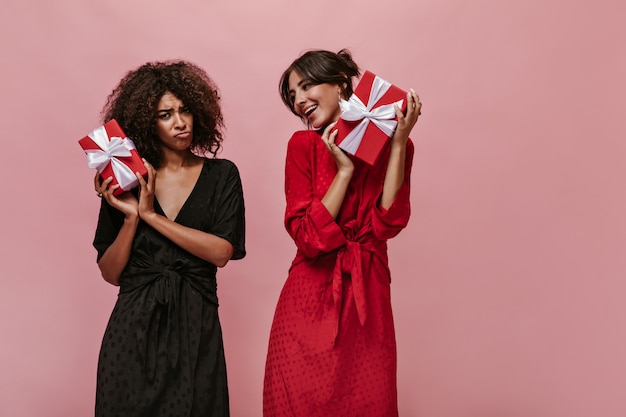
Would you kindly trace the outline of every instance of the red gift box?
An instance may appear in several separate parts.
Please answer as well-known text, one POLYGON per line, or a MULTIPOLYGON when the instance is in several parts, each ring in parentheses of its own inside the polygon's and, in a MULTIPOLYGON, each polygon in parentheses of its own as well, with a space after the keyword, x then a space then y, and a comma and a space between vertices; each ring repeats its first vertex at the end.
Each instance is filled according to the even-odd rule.
POLYGON ((397 123, 397 118, 393 105, 397 104, 404 113, 408 104, 406 103, 407 92, 382 79, 369 71, 365 71, 349 100, 340 100, 342 113, 334 128, 338 130, 335 142, 340 148, 373 166, 389 138, 394 134, 397 123))
POLYGON ((89 168, 95 168, 104 180, 112 175, 113 179, 109 186, 120 185, 113 194, 118 195, 137 186, 139 182, 134 172, 139 172, 142 176, 147 177, 147 171, 140 157, 132 140, 127 137, 117 122, 113 119, 93 131, 88 135, 78 141, 87 155, 89 168))

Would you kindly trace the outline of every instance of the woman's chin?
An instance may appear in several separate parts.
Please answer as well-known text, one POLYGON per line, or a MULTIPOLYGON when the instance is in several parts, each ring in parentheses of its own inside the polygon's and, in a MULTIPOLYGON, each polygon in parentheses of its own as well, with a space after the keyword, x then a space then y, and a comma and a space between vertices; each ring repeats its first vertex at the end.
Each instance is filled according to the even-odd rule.
POLYGON ((322 130, 332 123, 338 120, 338 118, 335 120, 325 120, 309 121, 309 125, 312 129, 317 130, 322 130))

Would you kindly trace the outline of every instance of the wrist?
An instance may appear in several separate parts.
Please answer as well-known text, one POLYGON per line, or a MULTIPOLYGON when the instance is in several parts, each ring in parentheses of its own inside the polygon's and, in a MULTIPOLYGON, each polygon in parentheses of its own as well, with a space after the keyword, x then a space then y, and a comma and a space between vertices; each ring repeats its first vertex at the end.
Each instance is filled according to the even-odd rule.
POLYGON ((408 137, 406 137, 403 141, 399 138, 395 138, 391 141, 390 148, 392 152, 404 151, 406 148, 408 141, 408 137))
POLYGON ((336 175, 341 179, 345 179, 350 180, 354 172, 354 166, 351 167, 342 167, 342 168, 338 170, 336 175))
POLYGON ((149 210, 151 211, 147 211, 139 212, 139 217, 145 222, 150 224, 156 217, 157 215, 155 211, 153 210, 149 210))
POLYGON ((129 214, 126 214, 125 218, 124 219, 124 223, 131 225, 136 225, 139 221, 139 217, 138 213, 133 213, 129 214))

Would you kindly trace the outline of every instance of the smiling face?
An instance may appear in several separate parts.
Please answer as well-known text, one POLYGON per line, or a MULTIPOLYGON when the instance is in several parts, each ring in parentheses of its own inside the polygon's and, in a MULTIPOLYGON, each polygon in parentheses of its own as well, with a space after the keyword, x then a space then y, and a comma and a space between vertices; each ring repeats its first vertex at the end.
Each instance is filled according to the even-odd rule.
POLYGON ((193 116, 189 110, 185 107, 183 102, 171 93, 167 92, 161 98, 157 106, 157 114, 156 129, 157 135, 161 143, 161 146, 175 151, 184 151, 189 149, 192 143, 193 137, 193 116))
POLYGON ((341 88, 337 85, 329 83, 316 84, 302 77, 298 72, 292 71, 288 78, 289 86, 289 92, 294 111, 303 118, 315 129, 319 129, 337 120, 341 114, 339 103, 341 88))

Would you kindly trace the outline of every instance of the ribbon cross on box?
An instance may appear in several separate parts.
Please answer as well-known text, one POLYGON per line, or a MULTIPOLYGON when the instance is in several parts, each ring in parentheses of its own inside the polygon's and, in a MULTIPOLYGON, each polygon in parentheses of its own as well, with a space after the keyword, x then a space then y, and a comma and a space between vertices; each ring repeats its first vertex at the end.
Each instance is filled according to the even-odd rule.
POLYGON ((397 118, 394 108, 394 103, 404 112, 406 108, 406 92, 386 81, 369 71, 365 71, 356 88, 348 100, 340 99, 340 105, 342 113, 335 127, 338 131, 335 142, 340 148, 366 162, 370 165, 374 165, 380 153, 394 132, 397 125, 397 118))
POLYGON ((89 134, 78 141, 86 154, 89 168, 96 169, 103 179, 113 176, 113 180, 109 186, 120 185, 120 187, 114 191, 114 195, 118 195, 137 186, 139 182, 134 172, 139 172, 142 176, 147 177, 147 171, 131 139, 127 137, 117 122, 113 119, 94 130, 89 134))

